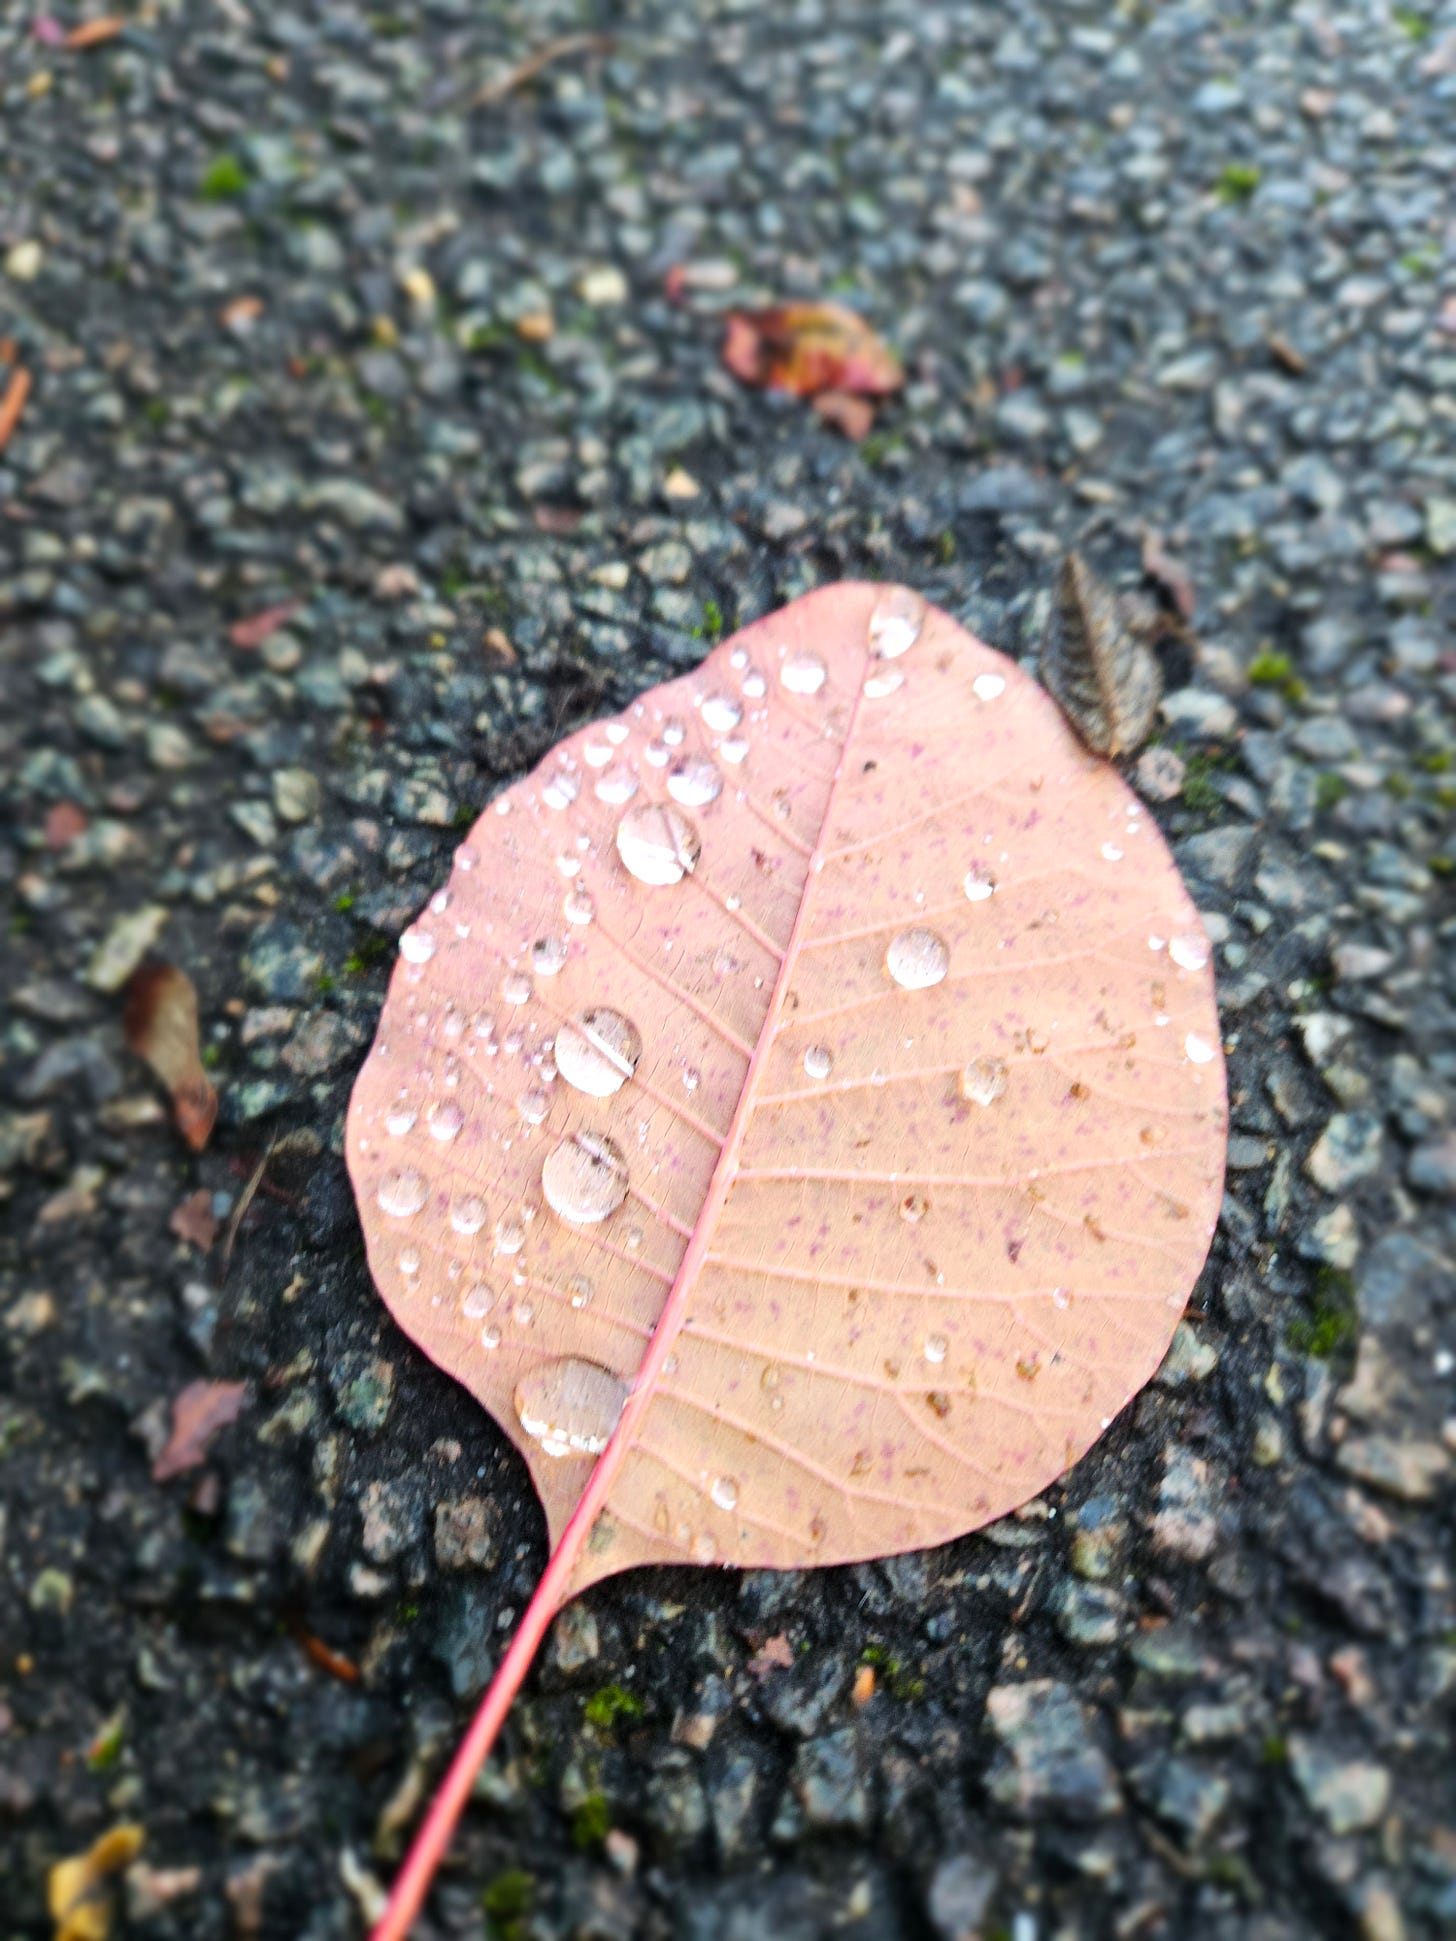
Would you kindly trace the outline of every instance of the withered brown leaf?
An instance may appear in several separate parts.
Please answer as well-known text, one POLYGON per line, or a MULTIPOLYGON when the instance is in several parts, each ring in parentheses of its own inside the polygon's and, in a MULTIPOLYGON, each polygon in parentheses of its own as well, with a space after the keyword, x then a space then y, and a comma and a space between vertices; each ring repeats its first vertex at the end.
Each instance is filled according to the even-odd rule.
POLYGON ((1112 593, 1075 550, 1067 554, 1060 570, 1042 655, 1042 678, 1085 744, 1097 754, 1112 757, 1129 754, 1141 744, 1152 726, 1162 689, 1161 671, 1148 641, 1153 628, 1139 604, 1112 593))
POLYGON ((171 1096, 175 1123, 190 1147, 200 1152, 208 1142, 217 1114, 217 1095, 201 1064, 197 994, 190 978, 176 965, 160 962, 143 965, 128 982, 122 1023, 129 1048, 145 1060, 171 1096))
POLYGON ((185 1386, 172 1401, 173 1427, 169 1441, 152 1466, 153 1480, 162 1482, 199 1465, 205 1460, 208 1445, 214 1435, 237 1419, 247 1401, 247 1384, 199 1380, 185 1386))

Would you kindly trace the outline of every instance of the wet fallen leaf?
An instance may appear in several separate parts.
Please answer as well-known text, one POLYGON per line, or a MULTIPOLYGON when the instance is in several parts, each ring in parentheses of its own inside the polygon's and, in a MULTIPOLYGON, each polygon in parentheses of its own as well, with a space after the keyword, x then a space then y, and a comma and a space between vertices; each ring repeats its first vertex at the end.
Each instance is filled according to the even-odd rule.
POLYGON ((256 614, 235 623, 229 630, 229 641, 234 648, 245 650, 257 649, 274 633, 283 627, 304 604, 299 600, 290 600, 260 611, 256 614))
POLYGON ((16 429, 30 393, 32 380, 29 371, 23 367, 14 369, 0 400, 0 451, 4 448, 16 429))
POLYGON ((1168 595, 1183 621, 1192 622, 1196 607, 1196 593, 1190 576, 1184 566, 1170 555, 1160 534, 1150 528, 1144 532, 1141 550, 1141 562, 1144 575, 1168 595))
POLYGON ((881 397, 903 387, 903 371, 897 357, 858 313, 840 304, 796 303, 750 312, 733 312, 727 317, 722 359, 728 370, 746 384, 808 398, 824 392, 881 397))
POLYGON ((106 43, 118 37, 124 30, 127 24, 123 18, 116 16, 104 16, 82 24, 67 34, 63 44, 68 51, 80 51, 106 43))
POLYGON ((192 1150, 200 1151, 206 1146, 216 1118, 218 1097, 200 1062, 197 994, 189 977, 176 965, 154 962, 138 968, 127 984, 123 1022, 128 1047, 145 1060, 171 1096, 175 1123, 192 1150))
POLYGON ((152 1479, 160 1483, 203 1464, 212 1437, 236 1420, 247 1401, 247 1384, 198 1380, 187 1385, 173 1400, 173 1427, 168 1443, 152 1465, 152 1479))
POLYGON ((549 1518, 552 1558, 401 1876, 378 1941, 404 1934, 484 1756, 556 1610, 593 1581, 650 1562, 794 1568, 875 1557, 944 1541, 1014 1511, 1074 1464, 1159 1366, 1205 1256, 1221 1199, 1227 1104, 1208 946, 1188 892, 1140 801, 1110 766, 1088 754, 1038 684, 904 587, 825 588, 730 638, 695 672, 569 738, 482 816, 456 853, 452 876, 404 936, 376 1042, 355 1084, 345 1146, 376 1284, 403 1329, 490 1409, 523 1453, 549 1518))
POLYGON ((174 1208, 169 1220, 169 1229, 172 1234, 205 1253, 210 1250, 215 1240, 218 1228, 218 1221, 212 1210, 212 1194, 201 1187, 182 1201, 174 1208))
POLYGON ((1161 692, 1161 673, 1149 642, 1149 630, 1136 606, 1112 593, 1078 554, 1067 554, 1060 570, 1042 658, 1043 678, 1083 741, 1095 753, 1112 757, 1132 753, 1151 729, 1161 692))
POLYGON ((145 1837, 142 1827, 132 1824, 120 1824, 99 1838, 86 1853, 57 1862, 50 1870, 47 1882, 47 1909, 55 1925, 55 1941, 109 1941, 114 1913, 114 1876, 123 1873, 141 1851, 145 1837))
POLYGON ((793 1649, 786 1635, 779 1634, 769 1638, 749 1660, 746 1669, 755 1679, 762 1680, 771 1670, 790 1668, 794 1661, 793 1649))

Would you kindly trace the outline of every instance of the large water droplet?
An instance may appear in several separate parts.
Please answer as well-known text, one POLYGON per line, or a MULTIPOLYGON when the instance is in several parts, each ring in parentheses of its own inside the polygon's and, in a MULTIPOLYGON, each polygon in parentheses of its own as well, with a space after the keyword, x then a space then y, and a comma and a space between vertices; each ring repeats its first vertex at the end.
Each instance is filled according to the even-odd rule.
POLYGON ((960 1094, 967 1101, 987 1108, 1004 1095, 1008 1084, 1006 1066, 1000 1061, 987 1057, 980 1057, 970 1061, 960 1072, 957 1083, 960 1094))
POLYGON ((668 775, 666 784, 669 794, 678 802, 690 807, 703 806, 715 800, 722 791, 722 777, 714 762, 705 754, 689 754, 668 775))
POLYGON ((569 1357, 545 1363, 524 1374, 514 1390, 514 1404, 522 1429, 552 1457, 597 1455, 606 1449, 627 1400, 628 1388, 614 1373, 593 1363, 569 1357))
POLYGON ((461 1301, 462 1312, 468 1319, 481 1319, 493 1308, 496 1298, 495 1291, 483 1281, 476 1281, 464 1294, 461 1301))
POLYGON ((1184 1049, 1190 1061, 1200 1064, 1212 1061, 1215 1056, 1215 1050, 1209 1043, 1197 1035, 1189 1032, 1184 1041, 1184 1049))
POLYGON ((711 1499, 716 1506, 726 1511, 732 1511, 736 1506, 738 1499, 738 1484, 736 1479, 730 1476, 720 1476, 713 1481, 709 1492, 711 1499))
POLYGON ((824 685, 827 678, 827 669, 822 659, 810 651, 800 649, 789 653, 780 667, 780 680, 786 690, 796 694, 811 695, 817 693, 824 685))
POLYGON ((428 1189, 424 1177, 414 1169, 388 1172, 381 1180, 377 1192, 377 1202, 382 1211, 394 1217, 408 1217, 418 1212, 428 1199, 428 1189))
POLYGON ((985 703, 998 698, 1005 691, 1006 681, 1000 674, 984 673, 975 678, 972 684, 974 695, 985 703))
POLYGON ((541 800, 552 809, 564 809, 576 800, 579 792, 579 784, 575 776, 560 768, 542 787, 541 800))
POLYGON ((387 1110, 385 1117, 386 1130, 393 1136, 401 1137, 409 1133, 416 1123, 417 1116, 414 1107, 406 1101, 399 1101, 387 1110))
POLYGON ((499 989, 502 1000, 511 1006, 519 1006, 529 1002, 533 992, 532 978, 524 971, 508 971, 502 977, 499 989))
POLYGON ((926 611, 926 602, 916 591, 904 586, 886 588, 879 598, 868 622, 868 639, 871 651, 879 659, 894 659, 908 651, 919 638, 926 611))
POLYGON ((741 692, 749 699, 760 699, 767 693, 767 681, 762 672, 755 667, 748 667, 741 677, 741 692))
POLYGON ((581 747, 582 758, 588 767, 601 768, 611 761, 613 753, 612 743, 603 738, 588 738, 581 747))
POLYGON ((435 953, 436 946, 434 938, 430 933, 416 929, 405 930, 400 939, 400 955, 412 964, 422 964, 430 960, 435 953))
POLYGON ((559 1074, 578 1091, 601 1099, 615 1094, 634 1073, 642 1053, 642 1037, 630 1020, 608 1008, 596 1008, 563 1025, 556 1037, 554 1055, 559 1074))
POLYGON ((603 1135, 583 1129, 562 1142, 548 1154, 542 1169, 542 1190, 548 1204, 567 1223, 590 1226, 606 1219, 622 1205, 628 1194, 628 1175, 625 1161, 617 1145, 603 1135))
POLYGON ((605 771, 597 780, 594 791, 598 799, 613 806, 625 804, 636 794, 639 784, 635 771, 626 763, 617 763, 605 771))
POLYGON ((884 698, 900 689, 904 683, 904 673, 897 669, 885 668, 867 676, 863 684, 863 692, 866 698, 873 699, 884 698))
POLYGON ((713 733, 726 734, 738 726, 742 718, 742 707, 735 698, 722 692, 717 692, 708 696, 702 703, 701 714, 705 726, 713 733))
POLYGON ((807 1076, 816 1080, 827 1079, 833 1068, 833 1059, 828 1047, 816 1045, 807 1049, 803 1058, 803 1068, 807 1076))
POLYGON ((643 803, 627 810, 617 823, 616 838, 617 851, 628 872, 645 884, 656 886, 675 884, 695 869, 701 850, 700 838, 691 821, 674 806, 643 803))
POLYGON ((1204 937, 1197 933, 1184 933, 1173 937, 1168 947, 1168 953, 1171 960, 1180 967, 1189 971, 1196 971, 1204 968, 1208 961, 1208 947, 1204 937))
POLYGON ((558 974, 568 961, 569 947, 566 937, 552 934, 539 939, 532 945, 531 956, 532 966, 537 975, 548 977, 558 974))
POLYGON ((745 760, 749 752, 749 742, 743 737, 730 737, 721 743, 718 751, 724 762, 736 767, 745 760))
POLYGON ((982 866, 975 866, 965 876, 963 887, 967 900, 977 902, 989 899, 994 893, 994 880, 982 866))
POLYGON ((470 1195, 455 1203, 450 1213, 450 1224, 457 1233, 464 1235, 475 1235, 486 1225, 488 1214, 485 1201, 478 1196, 470 1195))
POLYGON ((563 912, 568 922, 578 926, 584 926, 593 922, 596 912, 595 898, 588 891, 578 888, 568 892, 563 901, 563 912))
POLYGON ((949 951, 943 939, 927 928, 912 927, 897 934, 888 947, 885 960, 888 973, 894 982, 905 989, 920 989, 936 985, 946 977, 949 964, 949 951))
POLYGON ((464 1115, 459 1105, 453 1101, 446 1101, 431 1108, 427 1115, 428 1130, 434 1139, 443 1143, 455 1138, 464 1126, 464 1115))

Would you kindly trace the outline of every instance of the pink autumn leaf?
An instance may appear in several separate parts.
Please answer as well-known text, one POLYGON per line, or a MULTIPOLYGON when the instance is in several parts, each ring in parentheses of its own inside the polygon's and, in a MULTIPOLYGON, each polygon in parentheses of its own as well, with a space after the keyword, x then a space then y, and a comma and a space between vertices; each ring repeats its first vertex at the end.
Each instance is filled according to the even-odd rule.
POLYGON ((162 1482, 203 1464, 212 1437, 236 1420, 247 1400, 247 1389, 244 1383, 197 1381, 189 1384, 173 1399, 173 1428, 168 1442, 152 1466, 153 1481, 162 1482))

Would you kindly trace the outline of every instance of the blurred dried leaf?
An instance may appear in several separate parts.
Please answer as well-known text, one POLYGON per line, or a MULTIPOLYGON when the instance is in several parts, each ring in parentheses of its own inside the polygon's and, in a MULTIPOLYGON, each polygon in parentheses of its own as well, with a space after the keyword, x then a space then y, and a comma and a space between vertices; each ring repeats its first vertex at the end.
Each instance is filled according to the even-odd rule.
POLYGON ((63 1860, 51 1867, 47 1881, 47 1907, 56 1926, 55 1941, 108 1941, 115 1909, 111 1876, 124 1872, 141 1850, 146 1835, 138 1824, 120 1824, 101 1836, 86 1853, 63 1860))
POLYGON ((1196 608, 1196 593, 1190 576, 1184 566, 1167 552, 1162 535, 1151 527, 1144 531, 1141 550, 1141 562, 1144 575, 1167 593, 1183 622, 1191 622, 1196 608))
POLYGON ((169 1220, 169 1229, 172 1234, 197 1248, 203 1254, 210 1250, 216 1237, 218 1222, 212 1210, 212 1195, 204 1188, 200 1188, 174 1207, 169 1220))
POLYGON ((1161 672, 1148 642, 1148 626, 1135 605, 1114 595, 1075 551, 1063 560, 1042 655, 1043 680, 1086 745, 1096 753, 1111 757, 1135 751, 1150 730, 1161 694, 1161 672))
POLYGON ((819 394, 813 401, 813 408, 820 418, 854 442, 861 442, 874 426, 874 405, 864 397, 840 390, 831 390, 819 394))
POLYGON ((256 649, 293 616, 303 604, 300 600, 291 600, 260 611, 256 614, 234 624, 229 630, 229 642, 235 648, 245 650, 256 649))
POLYGON ((63 44, 67 51, 81 51, 107 42, 118 37, 124 30, 127 23, 121 16, 104 16, 82 24, 67 34, 63 44))
POLYGON ((746 384, 808 398, 827 392, 879 397, 898 391, 905 381, 899 359, 862 317, 848 307, 833 303, 797 303, 728 315, 721 358, 728 370, 746 384))
POLYGON ((773 1669, 789 1669, 794 1661, 794 1653, 787 1637, 782 1633, 769 1638, 748 1662, 747 1669, 752 1676, 761 1680, 773 1669))
POLYGON ((247 1401, 247 1386, 242 1383, 198 1381, 188 1384, 172 1401, 173 1427, 169 1441, 152 1466, 153 1480, 161 1483, 200 1465, 206 1459, 207 1447, 214 1435, 237 1419, 247 1401))
POLYGON ((145 1060, 171 1096, 175 1123, 193 1151, 201 1151, 208 1142, 217 1114, 217 1095, 202 1066, 200 1057, 197 994, 189 977, 176 965, 152 962, 135 971, 127 986, 123 1022, 128 1047, 145 1060))
POLYGON ((16 428, 30 392, 32 380, 28 370, 22 367, 15 370, 0 400, 0 449, 3 449, 16 428))

